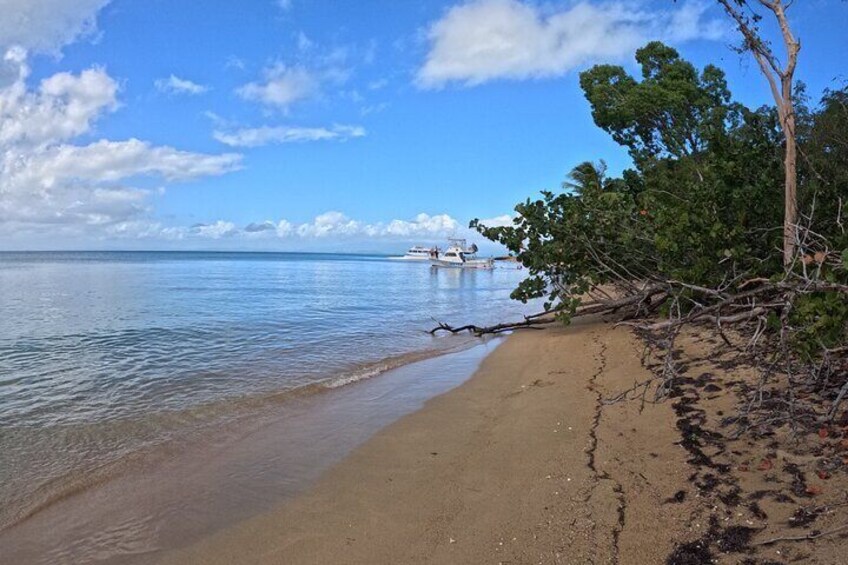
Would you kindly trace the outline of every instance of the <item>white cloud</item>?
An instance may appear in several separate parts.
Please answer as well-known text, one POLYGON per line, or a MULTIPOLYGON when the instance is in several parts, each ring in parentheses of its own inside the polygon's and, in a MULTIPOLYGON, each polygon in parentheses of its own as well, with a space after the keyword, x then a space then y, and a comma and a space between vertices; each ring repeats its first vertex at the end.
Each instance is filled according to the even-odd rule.
POLYGON ((375 104, 362 106, 360 109, 360 113, 362 116, 366 116, 379 113, 383 111, 390 106, 385 102, 375 104))
POLYGON ((379 226, 377 230, 380 235, 406 237, 413 237, 420 236, 424 237, 443 236, 447 236, 457 231, 461 227, 458 221, 446 214, 442 214, 431 216, 422 212, 416 216, 413 221, 401 220, 394 220, 385 225, 385 227, 379 226))
POLYGON ((314 42, 308 38, 308 36, 302 31, 297 34, 297 47, 299 51, 308 51, 313 48, 314 42))
POLYGON ((513 219, 514 221, 515 216, 504 214, 496 217, 485 219, 480 219, 479 223, 487 227, 510 227, 514 225, 513 219))
POLYGON ((339 125, 334 125, 328 128, 322 127, 292 127, 282 126, 274 127, 266 126, 254 128, 245 128, 236 130, 232 132, 214 131, 213 137, 224 144, 235 147, 253 147, 267 145, 273 143, 286 143, 327 140, 345 140, 351 138, 362 137, 366 135, 365 129, 361 126, 339 125))
POLYGON ((96 14, 111 0, 1 0, 0 5, 0 49, 17 45, 34 52, 57 54, 62 47, 80 37, 92 34, 96 31, 96 14))
POLYGON ((210 87, 199 84, 187 79, 182 79, 172 74, 166 79, 157 79, 154 84, 159 91, 168 94, 179 94, 198 95, 209 91, 210 87))
POLYGON ((56 233, 57 225, 61 230, 83 232, 92 226, 113 226, 115 230, 139 230, 137 223, 149 210, 149 200, 154 192, 134 185, 143 179, 161 179, 166 182, 182 181, 229 172, 239 167, 241 157, 236 154, 210 155, 178 150, 167 146, 157 146, 135 139, 115 141, 105 139, 82 145, 71 143, 78 136, 91 133, 98 119, 117 108, 117 83, 102 69, 87 69, 78 74, 59 73, 42 80, 35 89, 28 89, 26 81, 29 74, 25 52, 18 47, 6 51, 2 64, 2 75, 11 78, 0 86, 0 233, 13 233, 20 230, 56 233))
POLYGON ((725 21, 714 19, 708 20, 704 17, 708 6, 702 1, 691 0, 681 4, 677 9, 673 11, 662 39, 673 42, 684 42, 699 39, 718 40, 726 37, 729 29, 725 21))
POLYGON ((297 56, 295 64, 279 61, 263 69, 261 79, 248 82, 235 90, 236 94, 243 99, 285 112, 293 105, 304 100, 324 96, 329 92, 328 86, 338 86, 348 81, 352 75, 355 64, 352 60, 361 57, 360 50, 354 45, 338 46, 328 49, 321 48, 301 32, 296 37, 297 56))
MULTIPOLYGON (((240 227, 232 221, 221 219, 184 226, 166 226, 145 216, 128 218, 118 222, 104 222, 95 226, 98 234, 123 247, 142 247, 226 249, 289 249, 293 250, 392 249, 400 251, 413 244, 434 245, 443 244, 448 237, 460 237, 488 245, 477 233, 447 214, 430 215, 423 212, 411 218, 372 223, 351 218, 339 211, 329 211, 303 223, 291 222, 285 219, 252 222, 240 227)), ((498 222, 506 222, 511 216, 499 216, 491 219, 481 221, 487 225, 494 225, 498 222)), ((91 228, 97 218, 92 218, 91 228)))
POLYGON ((103 140, 87 145, 58 144, 26 151, 5 147, 0 162, 0 225, 14 223, 37 224, 74 223, 82 225, 113 223, 127 220, 148 211, 147 202, 150 191, 125 185, 129 180, 141 177, 156 177, 172 182, 222 174, 236 169, 240 161, 238 154, 208 155, 181 151, 168 147, 156 147, 135 139, 125 141, 103 140))
POLYGON ((290 236, 295 230, 294 226, 286 220, 280 220, 277 225, 275 231, 277 236, 281 238, 286 238, 290 236))
POLYGON ((181 181, 228 172, 238 165, 239 158, 236 154, 210 155, 182 151, 166 146, 153 146, 136 138, 123 141, 102 140, 83 146, 64 144, 51 146, 23 157, 27 163, 25 169, 32 182, 42 182, 46 178, 55 184, 55 179, 79 180, 97 183, 114 182, 137 176, 157 176, 169 181, 181 181))
POLYGON ((291 9, 293 5, 293 0, 275 0, 275 4, 283 11, 287 11, 291 9))
POLYGON ((422 212, 410 220, 393 220, 386 222, 370 223, 353 219, 338 211, 329 211, 315 217, 311 222, 294 223, 284 219, 275 222, 271 220, 252 222, 239 229, 233 222, 219 219, 213 222, 196 224, 189 227, 166 227, 154 222, 129 221, 110 227, 111 233, 128 237, 173 240, 235 238, 240 237, 255 242, 262 240, 266 242, 283 240, 305 244, 312 241, 334 242, 375 240, 392 241, 429 241, 436 242, 455 235, 467 236, 471 233, 448 214, 429 215, 422 212))
POLYGON ((225 237, 232 237, 238 233, 236 226, 231 222, 219 220, 211 224, 196 224, 190 228, 192 234, 211 239, 219 239, 225 237))
POLYGON ((700 38, 715 39, 721 37, 724 28, 715 21, 705 21, 706 4, 696 0, 675 5, 663 10, 647 9, 643 0, 599 2, 581 1, 566 8, 553 10, 517 0, 473 0, 451 8, 427 30, 429 50, 424 63, 417 73, 416 82, 421 88, 437 88, 453 81, 472 86, 496 79, 523 79, 559 76, 576 67, 598 61, 618 60, 631 55, 635 49, 652 39, 681 42, 700 38))
POLYGON ((337 236, 342 235, 354 235, 358 233, 362 230, 363 226, 360 222, 350 219, 340 212, 334 211, 330 211, 316 217, 313 222, 299 225, 296 229, 296 233, 301 237, 315 237, 319 238, 333 235, 337 236))
POLYGON ((384 78, 373 80, 373 81, 369 82, 367 86, 369 90, 380 90, 384 88, 388 85, 388 80, 384 78))
POLYGON ((403 241, 418 238, 437 240, 456 234, 463 228, 459 222, 447 214, 430 215, 422 213, 409 220, 393 220, 386 222, 370 223, 353 219, 338 211, 329 211, 315 217, 312 221, 296 224, 283 219, 276 223, 269 220, 248 224, 242 231, 249 236, 307 240, 318 239, 336 240, 347 239, 383 239, 403 241))
POLYGON ((289 67, 279 64, 265 70, 265 80, 260 82, 251 82, 237 89, 237 94, 246 100, 259 102, 265 105, 285 109, 294 103, 313 95, 318 91, 320 80, 315 74, 302 67, 289 67))
POLYGON ((117 83, 101 69, 88 69, 78 75, 59 73, 43 80, 35 91, 28 90, 26 83, 30 71, 26 61, 26 52, 20 48, 12 48, 5 52, 2 63, 2 74, 12 79, 8 85, 0 85, 0 147, 11 145, 38 147, 43 144, 72 138, 90 130, 94 121, 104 113, 117 109, 117 83))
POLYGON ((260 233, 268 231, 272 231, 276 229, 276 225, 270 221, 265 221, 263 222, 257 222, 248 224, 244 229, 244 232, 248 234, 256 233, 260 233))
POLYGON ((234 55, 230 55, 227 59, 224 66, 225 69, 233 69, 242 70, 242 71, 246 69, 246 64, 244 60, 234 55))

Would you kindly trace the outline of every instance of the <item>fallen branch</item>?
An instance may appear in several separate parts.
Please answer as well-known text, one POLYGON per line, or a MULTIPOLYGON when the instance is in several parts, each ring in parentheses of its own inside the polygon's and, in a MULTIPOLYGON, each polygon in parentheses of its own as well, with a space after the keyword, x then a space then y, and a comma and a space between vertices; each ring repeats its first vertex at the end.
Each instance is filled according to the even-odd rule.
POLYGON ((503 323, 491 326, 479 326, 471 324, 455 327, 443 322, 438 322, 438 325, 429 331, 432 336, 441 331, 456 334, 466 332, 471 333, 478 337, 489 334, 497 334, 520 329, 543 329, 538 326, 544 326, 554 322, 555 318, 528 317, 524 320, 519 322, 503 323))

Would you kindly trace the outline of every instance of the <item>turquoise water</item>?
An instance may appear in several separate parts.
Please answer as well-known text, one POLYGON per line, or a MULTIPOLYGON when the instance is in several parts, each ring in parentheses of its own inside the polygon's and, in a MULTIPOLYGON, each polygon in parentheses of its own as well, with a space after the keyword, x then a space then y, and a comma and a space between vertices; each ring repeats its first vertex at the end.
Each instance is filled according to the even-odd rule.
POLYGON ((85 252, 81 253, 0 253, 0 530, 27 519, 55 501, 108 479, 140 457, 213 427, 244 419, 271 406, 286 411, 286 400, 367 379, 403 364, 469 346, 474 341, 466 336, 432 337, 426 332, 435 322, 488 324, 519 317, 533 308, 511 301, 507 295, 524 276, 511 265, 491 271, 438 270, 422 263, 398 261, 376 256, 306 254, 85 252))

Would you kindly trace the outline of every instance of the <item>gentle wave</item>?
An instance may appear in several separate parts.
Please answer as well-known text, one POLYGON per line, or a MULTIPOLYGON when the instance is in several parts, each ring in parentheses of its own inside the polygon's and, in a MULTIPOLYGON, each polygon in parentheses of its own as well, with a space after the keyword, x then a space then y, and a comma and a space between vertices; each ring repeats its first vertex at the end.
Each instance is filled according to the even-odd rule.
MULTIPOLYGON (((480 341, 468 339, 456 343, 448 348, 423 350, 385 358, 327 378, 323 381, 306 384, 287 389, 223 399, 175 412, 159 414, 158 418, 166 418, 186 424, 191 423, 194 427, 183 431, 183 435, 196 434, 207 427, 232 424, 240 418, 254 414, 257 410, 281 405, 294 399, 328 392, 382 375, 403 366, 439 356, 455 353, 476 345, 480 341)), ((186 437, 169 437, 159 441, 144 445, 130 452, 122 453, 117 458, 89 467, 77 468, 70 472, 54 477, 17 499, 6 500, 0 512, 0 532, 7 530, 65 499, 102 485, 117 476, 166 460, 179 450, 179 441, 186 437)), ((10 427, 6 427, 7 433, 19 429, 33 429, 29 427, 10 427)), ((66 425, 59 428, 73 428, 75 425, 66 425)), ((134 422, 126 421, 125 425, 132 426, 134 422)), ((121 422, 112 422, 113 427, 121 422)), ((177 428, 172 422, 170 427, 177 428)))

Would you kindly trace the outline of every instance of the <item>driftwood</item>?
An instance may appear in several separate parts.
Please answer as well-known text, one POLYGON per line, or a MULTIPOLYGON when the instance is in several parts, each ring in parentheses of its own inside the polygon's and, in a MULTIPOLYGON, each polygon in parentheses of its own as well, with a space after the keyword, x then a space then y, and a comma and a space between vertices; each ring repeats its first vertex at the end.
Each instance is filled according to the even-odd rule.
MULTIPOLYGON (((557 321, 557 315, 562 312, 558 310, 549 310, 525 316, 523 320, 514 322, 503 323, 490 326, 480 326, 469 324, 455 327, 443 322, 437 322, 437 326, 431 329, 429 333, 434 335, 441 331, 456 334, 466 332, 471 333, 478 337, 489 334, 498 334, 520 329, 540 329, 557 321)), ((572 318, 596 314, 601 315, 615 314, 623 309, 629 308, 633 311, 632 315, 642 312, 646 313, 654 297, 665 292, 660 286, 650 286, 635 294, 616 299, 600 300, 592 300, 576 310, 570 317, 572 318)))
POLYGON ((498 334, 520 329, 542 329, 542 326, 548 325, 556 321, 554 317, 541 317, 550 313, 542 312, 535 315, 525 317, 525 319, 521 321, 509 323, 503 323, 491 326, 479 326, 471 324, 455 327, 443 322, 438 322, 438 325, 428 332, 433 335, 441 331, 455 334, 469 332, 479 337, 488 334, 498 334))

